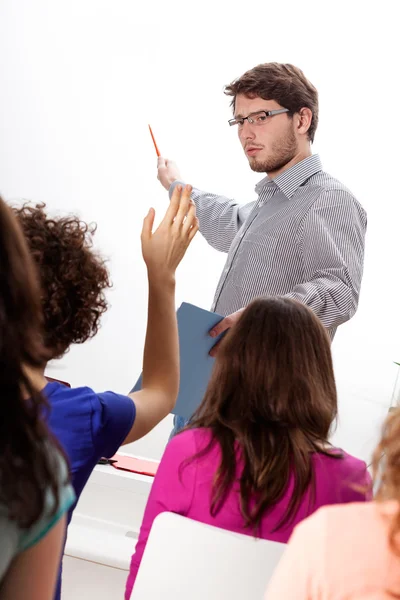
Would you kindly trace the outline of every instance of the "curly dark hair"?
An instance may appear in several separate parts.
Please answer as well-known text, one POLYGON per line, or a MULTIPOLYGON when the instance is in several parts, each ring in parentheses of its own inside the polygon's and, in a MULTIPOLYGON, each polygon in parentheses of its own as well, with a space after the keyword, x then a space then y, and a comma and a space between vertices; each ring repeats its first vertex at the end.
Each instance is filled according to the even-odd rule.
POLYGON ((108 307, 104 289, 111 287, 108 270, 104 259, 93 250, 92 237, 96 230, 96 225, 83 222, 76 216, 58 217, 49 217, 45 211, 46 204, 31 205, 26 203, 21 207, 14 207, 14 211, 21 225, 39 272, 41 283, 45 333, 45 346, 50 350, 52 358, 58 358, 67 352, 71 344, 80 344, 93 337, 99 329, 101 317, 108 307))

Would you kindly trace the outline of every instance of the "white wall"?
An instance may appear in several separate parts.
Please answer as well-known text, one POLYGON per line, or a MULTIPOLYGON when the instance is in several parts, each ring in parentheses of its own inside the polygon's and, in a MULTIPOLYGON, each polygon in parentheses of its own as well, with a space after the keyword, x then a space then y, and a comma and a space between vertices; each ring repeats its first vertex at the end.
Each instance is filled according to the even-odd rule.
MULTIPOLYGON (((109 257, 114 288, 109 295, 111 307, 95 340, 73 350, 53 369, 54 376, 101 389, 129 390, 140 369, 146 318, 146 283, 139 245, 140 222, 151 204, 161 216, 168 198, 156 179, 156 160, 146 124, 151 123, 162 153, 177 160, 188 183, 247 201, 254 197, 253 186, 260 177, 250 171, 234 134, 227 125, 229 101, 223 94, 223 85, 258 63, 272 60, 293 62, 302 68, 320 92, 320 124, 315 147, 328 170, 352 189, 369 213, 369 224, 364 282, 358 315, 352 322, 340 328, 333 346, 342 417, 336 439, 352 452, 367 457, 388 404, 396 373, 392 360, 400 360, 398 300, 397 236, 399 220, 397 170, 399 129, 397 115, 398 66, 394 59, 398 48, 393 1, 383 0, 379 4, 358 1, 346 2, 268 3, 255 0, 251 3, 160 1, 144 3, 122 0, 0 0, 0 192, 9 200, 24 198, 46 202, 51 210, 78 212, 84 219, 98 222, 97 246, 109 257)), ((197 237, 178 273, 177 303, 185 300, 208 308, 225 258, 197 237)), ((155 457, 161 453, 170 425, 170 417, 158 429, 136 445, 137 451, 155 457)))

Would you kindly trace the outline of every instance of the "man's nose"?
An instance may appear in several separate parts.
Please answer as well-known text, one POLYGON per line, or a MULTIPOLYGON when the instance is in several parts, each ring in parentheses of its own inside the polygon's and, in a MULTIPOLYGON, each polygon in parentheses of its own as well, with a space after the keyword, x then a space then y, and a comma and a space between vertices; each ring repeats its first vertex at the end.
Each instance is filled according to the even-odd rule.
POLYGON ((255 137, 254 129, 252 125, 247 121, 249 120, 244 120, 241 130, 240 135, 241 139, 246 140, 253 140, 255 137))

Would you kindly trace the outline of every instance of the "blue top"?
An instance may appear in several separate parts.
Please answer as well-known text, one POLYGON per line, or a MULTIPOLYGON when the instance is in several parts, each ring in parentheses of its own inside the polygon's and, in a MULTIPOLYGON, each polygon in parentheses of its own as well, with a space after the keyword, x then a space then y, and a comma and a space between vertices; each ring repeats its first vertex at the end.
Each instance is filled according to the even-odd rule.
MULTIPOLYGON (((94 468, 101 457, 110 458, 116 453, 127 436, 133 425, 136 413, 134 402, 130 397, 110 392, 106 392, 98 394, 88 387, 75 388, 69 388, 57 382, 49 382, 43 391, 49 402, 51 410, 49 420, 49 427, 62 445, 70 462, 72 481, 76 497, 76 501, 70 509, 68 516, 68 524, 71 519, 73 511, 86 484, 94 468)), ((60 600, 61 578, 61 572, 55 600, 60 600)))

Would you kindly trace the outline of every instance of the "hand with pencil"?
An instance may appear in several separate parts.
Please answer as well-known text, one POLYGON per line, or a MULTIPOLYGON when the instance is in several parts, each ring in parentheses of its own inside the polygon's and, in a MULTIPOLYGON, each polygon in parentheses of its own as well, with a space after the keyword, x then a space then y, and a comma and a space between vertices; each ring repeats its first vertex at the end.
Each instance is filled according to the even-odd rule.
POLYGON ((168 191, 171 185, 174 181, 181 180, 181 176, 177 166, 173 161, 166 159, 162 157, 157 144, 150 125, 149 124, 149 129, 150 133, 155 149, 158 159, 157 167, 158 171, 157 177, 160 182, 167 191, 168 191))
POLYGON ((161 155, 158 159, 157 168, 158 172, 157 177, 160 182, 167 191, 168 191, 172 183, 178 180, 182 181, 180 173, 176 163, 168 159, 164 159, 161 155))

